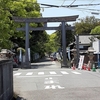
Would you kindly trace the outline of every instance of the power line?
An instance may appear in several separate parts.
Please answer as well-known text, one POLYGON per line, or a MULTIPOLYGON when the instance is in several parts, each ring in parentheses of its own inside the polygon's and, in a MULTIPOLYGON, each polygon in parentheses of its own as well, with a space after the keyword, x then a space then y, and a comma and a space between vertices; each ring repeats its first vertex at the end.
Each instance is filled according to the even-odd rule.
POLYGON ((61 3, 61 7, 65 2, 67 0, 64 0, 62 4, 61 3))
POLYGON ((77 0, 75 0, 69 5, 71 5, 77 0))
POLYGON ((85 4, 73 5, 64 5, 60 6, 56 5, 44 4, 39 4, 43 6, 55 7, 59 8, 60 7, 66 7, 64 8, 68 7, 66 8, 70 7, 74 7, 85 6, 94 6, 98 5, 96 6, 100 5, 100 3, 96 4, 85 4))
POLYGON ((71 9, 75 9, 86 10, 96 11, 100 11, 100 10, 96 9, 92 9, 84 8, 73 8, 71 9))

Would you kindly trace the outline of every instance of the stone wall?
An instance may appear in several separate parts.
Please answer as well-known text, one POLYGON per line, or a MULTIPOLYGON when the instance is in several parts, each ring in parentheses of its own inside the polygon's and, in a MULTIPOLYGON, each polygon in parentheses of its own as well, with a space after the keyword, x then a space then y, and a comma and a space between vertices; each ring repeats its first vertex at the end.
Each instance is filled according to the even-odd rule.
POLYGON ((12 100, 13 96, 13 68, 12 61, 10 60, 1 60, 0 63, 0 100, 12 100))

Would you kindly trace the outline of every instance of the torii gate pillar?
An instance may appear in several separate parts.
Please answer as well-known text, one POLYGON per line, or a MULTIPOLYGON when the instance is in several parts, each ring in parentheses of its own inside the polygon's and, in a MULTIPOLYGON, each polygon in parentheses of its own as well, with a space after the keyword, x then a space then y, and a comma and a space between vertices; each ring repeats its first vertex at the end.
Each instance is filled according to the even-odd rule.
POLYGON ((67 59, 66 48, 66 37, 65 26, 65 22, 62 22, 62 52, 63 60, 61 66, 62 67, 68 67, 67 63, 67 59))
POLYGON ((30 53, 29 49, 30 51, 29 46, 29 24, 30 23, 26 22, 25 31, 25 51, 26 49, 25 54, 25 65, 24 66, 29 68, 30 66, 30 60, 29 62, 30 57, 30 53))

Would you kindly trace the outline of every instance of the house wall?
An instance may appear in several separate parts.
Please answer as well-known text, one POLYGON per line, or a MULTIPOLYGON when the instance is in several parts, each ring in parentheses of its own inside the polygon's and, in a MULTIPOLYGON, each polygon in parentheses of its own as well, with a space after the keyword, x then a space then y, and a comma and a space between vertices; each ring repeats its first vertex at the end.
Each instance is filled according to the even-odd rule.
POLYGON ((95 51, 95 53, 96 53, 100 52, 100 40, 96 41, 94 41, 92 45, 95 51))

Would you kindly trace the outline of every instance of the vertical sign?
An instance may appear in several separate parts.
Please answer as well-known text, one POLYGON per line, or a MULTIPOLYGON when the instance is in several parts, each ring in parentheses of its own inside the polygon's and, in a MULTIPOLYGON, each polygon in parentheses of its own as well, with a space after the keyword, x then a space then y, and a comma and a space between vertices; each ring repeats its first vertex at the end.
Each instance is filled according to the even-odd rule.
POLYGON ((30 60, 30 48, 28 48, 28 52, 29 62, 30 60))
POLYGON ((82 67, 84 59, 84 55, 80 55, 79 63, 78 68, 81 69, 82 69, 82 67))

